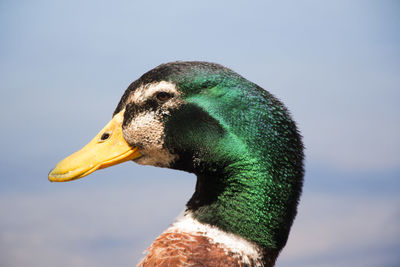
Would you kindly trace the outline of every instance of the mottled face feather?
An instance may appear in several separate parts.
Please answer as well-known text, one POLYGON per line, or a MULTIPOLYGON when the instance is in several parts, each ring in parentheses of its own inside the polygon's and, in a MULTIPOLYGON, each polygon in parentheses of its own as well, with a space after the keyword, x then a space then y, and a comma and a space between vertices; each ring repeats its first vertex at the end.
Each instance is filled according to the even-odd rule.
POLYGON ((187 209, 196 221, 217 227, 222 230, 242 237, 277 255, 286 243, 290 228, 295 217, 303 181, 303 147, 300 134, 286 107, 273 95, 229 69, 217 64, 202 62, 174 62, 161 65, 146 73, 128 87, 113 114, 125 109, 123 128, 123 136, 130 145, 139 147, 142 157, 136 160, 137 163, 179 169, 197 174, 196 191, 187 204, 187 209))
POLYGON ((172 110, 178 109, 184 102, 181 98, 181 93, 173 83, 163 81, 147 84, 139 87, 128 95, 125 107, 125 115, 123 125, 123 135, 125 139, 130 145, 140 147, 140 152, 143 156, 136 160, 137 164, 150 165, 162 167, 168 167, 178 156, 170 152, 165 146, 165 121, 170 114, 172 110), (169 98, 160 100, 158 94, 168 94, 169 98))

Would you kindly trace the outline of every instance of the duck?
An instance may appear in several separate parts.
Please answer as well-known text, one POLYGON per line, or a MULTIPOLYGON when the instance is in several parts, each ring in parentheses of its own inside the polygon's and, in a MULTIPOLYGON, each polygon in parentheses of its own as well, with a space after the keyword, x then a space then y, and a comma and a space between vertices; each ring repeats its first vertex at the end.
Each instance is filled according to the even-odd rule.
POLYGON ((140 164, 173 169, 193 173, 197 178, 194 194, 187 203, 183 213, 160 235, 154 240, 137 266, 274 266, 277 258, 287 241, 291 226, 295 218, 302 189, 304 173, 304 149, 301 135, 290 113, 283 103, 270 93, 228 68, 215 63, 196 61, 178 61, 162 64, 147 72, 129 85, 118 104, 109 123, 83 148, 58 163, 49 173, 48 179, 53 182, 64 182, 81 178, 97 170, 128 161, 140 164))

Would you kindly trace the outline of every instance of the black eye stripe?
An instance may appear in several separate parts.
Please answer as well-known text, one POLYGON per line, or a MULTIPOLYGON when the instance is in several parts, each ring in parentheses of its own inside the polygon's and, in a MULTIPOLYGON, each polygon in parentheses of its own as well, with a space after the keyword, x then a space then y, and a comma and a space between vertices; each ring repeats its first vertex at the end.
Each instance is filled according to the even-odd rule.
POLYGON ((156 96, 158 100, 163 101, 165 101, 171 98, 172 96, 172 94, 165 92, 158 92, 156 96))
POLYGON ((131 102, 126 104, 123 123, 123 127, 124 127, 129 124, 136 115, 143 112, 156 111, 158 111, 160 107, 160 103, 164 102, 168 100, 173 97, 174 97, 173 93, 163 92, 158 92, 156 94, 142 102, 137 103, 135 102, 131 102))

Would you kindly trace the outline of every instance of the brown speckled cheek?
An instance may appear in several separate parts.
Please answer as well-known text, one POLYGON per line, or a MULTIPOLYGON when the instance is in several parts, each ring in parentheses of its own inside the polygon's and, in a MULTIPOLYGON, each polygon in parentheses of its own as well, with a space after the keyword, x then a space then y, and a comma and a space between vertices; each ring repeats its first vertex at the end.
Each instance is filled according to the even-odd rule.
POLYGON ((126 106, 125 116, 123 127, 123 135, 125 139, 130 145, 139 147, 140 151, 143 156, 135 161, 140 164, 166 167, 170 166, 170 163, 176 159, 177 155, 172 154, 169 150, 164 147, 165 139, 165 118, 170 115, 171 110, 177 109, 186 102, 180 98, 181 94, 176 88, 174 84, 167 82, 160 82, 143 86, 134 92, 129 98, 129 102, 126 106), (157 102, 154 97, 159 92, 169 92, 173 97, 165 102, 157 102))
POLYGON ((172 154, 166 149, 164 147, 164 142, 165 138, 164 133, 164 124, 162 120, 162 116, 157 112, 151 111, 149 112, 142 112, 133 117, 129 124, 124 126, 123 133, 125 139, 130 145, 139 146, 140 152, 143 156, 136 161, 137 163, 145 165, 151 165, 155 166, 168 167, 172 161, 177 157, 172 154))

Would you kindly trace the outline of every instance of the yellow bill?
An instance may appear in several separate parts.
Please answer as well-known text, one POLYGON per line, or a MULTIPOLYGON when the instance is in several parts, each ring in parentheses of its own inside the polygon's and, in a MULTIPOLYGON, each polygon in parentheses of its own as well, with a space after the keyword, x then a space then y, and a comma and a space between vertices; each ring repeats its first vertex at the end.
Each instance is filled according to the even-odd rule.
POLYGON ((81 178, 97 170, 121 163, 127 161, 135 159, 141 156, 137 147, 132 147, 124 140, 122 133, 122 126, 124 110, 114 116, 113 118, 85 147, 66 158, 57 164, 55 168, 51 170, 48 176, 49 180, 53 182, 62 182, 69 181, 81 178))

